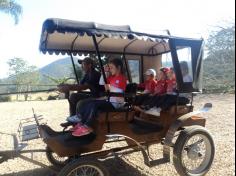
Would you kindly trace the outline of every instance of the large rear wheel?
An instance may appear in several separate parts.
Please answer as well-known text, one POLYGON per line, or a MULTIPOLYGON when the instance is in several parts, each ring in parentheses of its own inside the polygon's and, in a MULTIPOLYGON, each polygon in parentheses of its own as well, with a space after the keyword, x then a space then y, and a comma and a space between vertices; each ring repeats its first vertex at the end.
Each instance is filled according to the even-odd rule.
POLYGON ((58 175, 59 176, 109 176, 109 172, 108 171, 98 160, 94 159, 89 159, 81 158, 69 163, 62 169, 58 175))
POLYGON ((204 128, 200 126, 191 126, 182 131, 177 139, 177 140, 174 147, 174 157, 173 159, 174 165, 178 173, 182 176, 201 176, 206 174, 209 170, 212 164, 214 158, 215 150, 214 142, 209 132, 204 128))

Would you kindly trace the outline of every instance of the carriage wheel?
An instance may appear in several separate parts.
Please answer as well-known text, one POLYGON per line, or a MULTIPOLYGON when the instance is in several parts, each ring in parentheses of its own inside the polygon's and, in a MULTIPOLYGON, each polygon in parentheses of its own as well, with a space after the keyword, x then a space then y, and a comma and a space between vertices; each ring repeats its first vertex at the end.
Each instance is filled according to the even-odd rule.
POLYGON ((65 166, 68 162, 68 157, 61 157, 59 156, 54 152, 47 146, 46 149, 46 154, 47 158, 51 164, 57 168, 60 168, 65 166))
POLYGON ((200 126, 192 126, 188 128, 187 128, 180 133, 179 137, 178 137, 174 147, 174 157, 173 159, 174 165, 177 171, 180 175, 187 176, 198 176, 205 175, 209 170, 212 164, 214 158, 215 150, 214 142, 209 132, 204 128, 200 126))
POLYGON ((84 159, 79 159, 69 163, 62 169, 58 175, 59 176, 108 176, 110 175, 108 171, 98 160, 94 159, 86 159, 82 158, 84 159))

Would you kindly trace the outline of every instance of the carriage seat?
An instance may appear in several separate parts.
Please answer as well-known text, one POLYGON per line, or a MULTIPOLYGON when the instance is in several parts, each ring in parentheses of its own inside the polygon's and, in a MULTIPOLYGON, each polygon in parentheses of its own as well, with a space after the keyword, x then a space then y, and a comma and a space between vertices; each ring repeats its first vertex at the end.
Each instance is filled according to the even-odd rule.
POLYGON ((109 95, 112 96, 124 96, 125 102, 124 106, 123 106, 120 108, 115 109, 111 109, 107 111, 100 113, 98 118, 100 122, 108 121, 108 117, 109 118, 109 122, 114 121, 119 121, 128 120, 128 121, 132 119, 134 115, 134 112, 132 106, 135 100, 135 98, 137 90, 137 84, 135 83, 131 83, 127 84, 125 92, 123 95, 118 93, 113 93, 109 95))
POLYGON ((183 105, 174 106, 176 105, 171 106, 168 110, 168 113, 172 115, 176 113, 178 115, 180 115, 188 113, 192 111, 193 110, 193 106, 190 104, 187 104, 183 105))

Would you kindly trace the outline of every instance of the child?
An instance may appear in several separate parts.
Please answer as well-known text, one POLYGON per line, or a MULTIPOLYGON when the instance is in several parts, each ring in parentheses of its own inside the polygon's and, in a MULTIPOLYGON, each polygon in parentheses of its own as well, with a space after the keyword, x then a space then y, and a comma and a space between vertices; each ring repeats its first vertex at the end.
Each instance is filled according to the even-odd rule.
MULTIPOLYGON (((110 97, 109 101, 107 100, 92 100, 88 102, 84 108, 80 108, 78 113, 77 115, 83 120, 76 125, 76 126, 71 129, 73 137, 74 136, 84 136, 94 131, 91 127, 95 119, 98 115, 98 111, 102 111, 122 107, 124 104, 124 98, 122 97, 110 97)), ((121 60, 119 59, 114 59, 110 61, 109 62, 109 67, 111 75, 107 80, 109 84, 105 84, 105 89, 110 91, 111 92, 115 92, 122 93, 125 91, 127 80, 125 76, 123 74, 123 65, 121 60)))
POLYGON ((144 90, 141 95, 136 96, 135 105, 141 105, 144 100, 150 95, 148 94, 154 94, 156 85, 156 81, 155 79, 156 75, 156 71, 153 69, 149 69, 145 72, 146 78, 145 82, 138 85, 139 90, 140 89, 144 89, 144 90))
POLYGON ((161 110, 166 109, 174 103, 172 102, 176 100, 176 81, 175 74, 173 70, 173 68, 165 68, 164 74, 165 72, 166 78, 165 82, 166 84, 166 92, 160 96, 156 96, 152 98, 151 102, 147 103, 149 104, 144 107, 145 111, 146 109, 145 113, 150 114, 157 116, 159 116, 161 111, 161 110))
POLYGON ((167 84, 167 87, 166 94, 175 95, 176 95, 176 77, 174 71, 172 67, 171 66, 168 73, 167 71, 167 82, 166 80, 167 84))
POLYGON ((142 106, 140 107, 145 109, 147 110, 155 106, 156 102, 161 97, 159 96, 163 96, 166 92, 167 88, 167 81, 166 83, 167 77, 167 72, 170 70, 166 67, 162 67, 159 72, 158 77, 157 83, 155 89, 154 94, 152 94, 149 98, 144 101, 142 106))
POLYGON ((164 96, 160 97, 159 101, 154 102, 157 103, 154 105, 158 108, 155 110, 160 113, 161 110, 165 110, 167 109, 171 106, 176 102, 176 79, 174 71, 172 67, 171 67, 167 73, 167 79, 166 81, 167 85, 166 94, 164 96))
POLYGON ((146 78, 145 82, 138 85, 138 88, 144 88, 144 92, 142 93, 146 94, 151 93, 149 94, 154 94, 155 89, 156 85, 156 81, 155 79, 156 75, 156 71, 153 69, 149 69, 145 72, 146 78))
MULTIPOLYGON (((154 110, 157 112, 154 112, 156 116, 156 114, 160 113, 161 110, 166 110, 170 107, 176 104, 178 98, 179 105, 180 104, 185 104, 189 103, 189 99, 181 96, 177 97, 176 88, 176 79, 175 74, 173 68, 170 68, 170 70, 167 75, 168 76, 167 85, 167 90, 166 95, 163 96, 160 100, 156 102, 156 107, 158 107, 154 110)), ((184 78, 184 81, 190 81, 189 77, 187 78, 188 77, 184 78)), ((187 76, 185 75, 183 74, 183 76, 187 76)))

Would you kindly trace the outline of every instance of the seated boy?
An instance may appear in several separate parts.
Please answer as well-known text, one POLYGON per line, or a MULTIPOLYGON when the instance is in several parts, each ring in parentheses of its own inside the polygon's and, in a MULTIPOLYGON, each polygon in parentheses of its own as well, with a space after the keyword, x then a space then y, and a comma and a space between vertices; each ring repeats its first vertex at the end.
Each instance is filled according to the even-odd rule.
POLYGON ((135 104, 137 105, 141 105, 145 98, 146 99, 149 95, 150 94, 154 94, 155 90, 156 84, 157 83, 155 79, 156 75, 156 71, 153 69, 148 69, 145 73, 146 78, 145 82, 138 85, 138 89, 142 89, 144 90, 141 95, 136 96, 135 104))
POLYGON ((141 103, 141 107, 135 106, 135 109, 139 111, 148 110, 155 106, 156 102, 157 101, 166 93, 167 85, 167 81, 166 83, 167 77, 167 73, 169 69, 167 68, 161 68, 159 71, 158 76, 158 80, 155 89, 154 93, 147 96, 145 98, 141 103))

